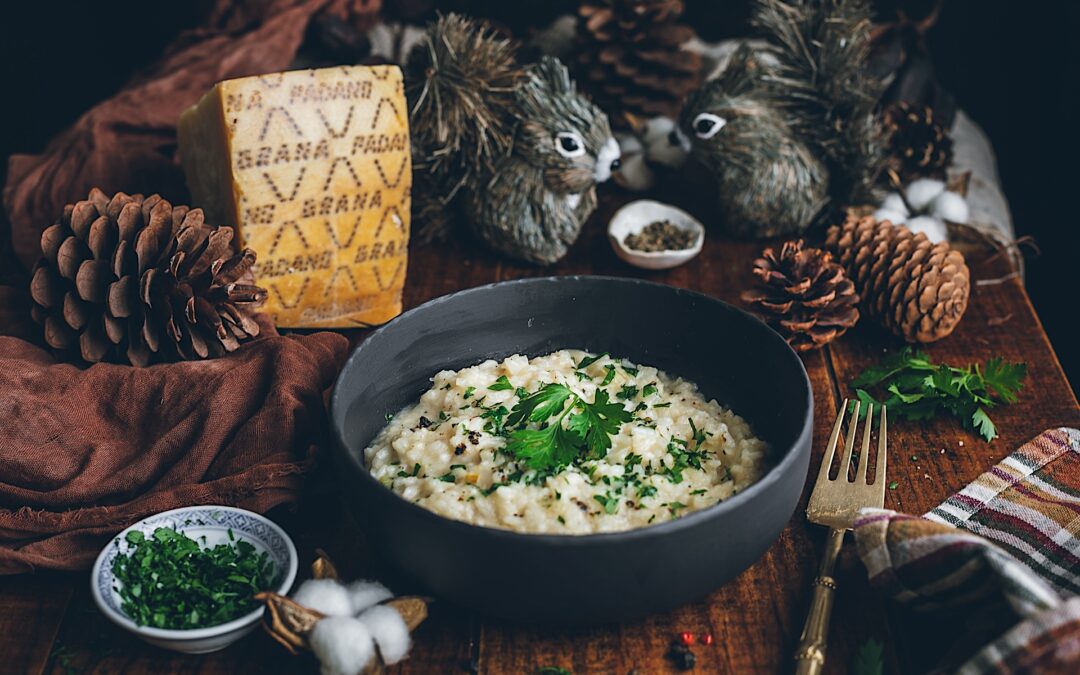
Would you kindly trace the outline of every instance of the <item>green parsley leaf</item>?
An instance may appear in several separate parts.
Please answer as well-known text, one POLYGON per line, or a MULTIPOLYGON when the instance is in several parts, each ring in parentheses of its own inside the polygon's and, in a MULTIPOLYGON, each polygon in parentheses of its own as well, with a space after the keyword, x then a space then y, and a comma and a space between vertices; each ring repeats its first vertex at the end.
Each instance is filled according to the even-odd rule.
POLYGON ((638 387, 631 385, 624 385, 621 389, 617 394, 617 398, 627 400, 634 398, 638 392, 638 387))
POLYGON ((573 394, 570 389, 560 384, 548 384, 536 392, 523 398, 516 403, 507 420, 507 425, 514 427, 525 421, 542 422, 561 411, 566 402, 573 394))
POLYGON ((506 391, 514 388, 505 375, 501 375, 492 385, 488 386, 488 390, 495 391, 506 391))
POLYGON ((995 426, 986 413, 980 406, 972 414, 971 420, 974 428, 988 441, 991 441, 998 436, 995 426))
POLYGON ((1017 393, 1023 386, 1022 380, 1026 377, 1027 371, 1026 363, 1007 363, 999 358, 992 358, 986 362, 982 373, 985 384, 997 393, 998 397, 1006 403, 1013 403, 1017 401, 1017 393))
POLYGON ((870 638, 860 646, 853 657, 851 671, 852 675, 884 675, 884 645, 874 638, 870 638))
POLYGON ((605 352, 598 355, 584 357, 577 365, 577 369, 583 369, 602 359, 607 357, 609 353, 605 352))
POLYGON ((642 397, 648 397, 653 395, 657 393, 657 387, 653 384, 647 384, 642 390, 642 397))
POLYGON ((474 392, 476 391, 476 387, 472 386, 466 387, 463 397, 464 399, 468 399, 473 396, 474 392))
POLYGON ((606 514, 614 514, 618 511, 619 503, 619 498, 608 493, 604 495, 594 495, 594 499, 602 505, 606 514))
POLYGON ((614 365, 609 364, 605 366, 607 373, 600 386, 602 387, 606 386, 612 382, 616 374, 616 370, 614 365))
POLYGON ((579 454, 581 439, 576 433, 563 427, 560 421, 538 430, 528 429, 519 429, 511 432, 510 439, 505 448, 506 452, 525 463, 529 468, 538 470, 559 469, 569 465, 579 454))
POLYGON ((593 404, 583 404, 581 412, 570 417, 569 426, 577 434, 585 439, 589 459, 600 459, 606 455, 611 446, 610 436, 617 435, 623 423, 633 420, 632 413, 624 409, 622 404, 610 402, 608 392, 599 388, 595 394, 593 404))

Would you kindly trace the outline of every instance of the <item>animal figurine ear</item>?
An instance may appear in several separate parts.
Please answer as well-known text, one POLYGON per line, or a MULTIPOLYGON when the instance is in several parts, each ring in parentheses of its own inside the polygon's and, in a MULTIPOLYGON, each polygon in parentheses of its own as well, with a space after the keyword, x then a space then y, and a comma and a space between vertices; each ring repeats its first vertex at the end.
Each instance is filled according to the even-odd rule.
POLYGON ((559 95, 575 94, 576 90, 567 68, 559 59, 551 56, 545 56, 529 68, 542 82, 546 83, 545 88, 550 94, 559 95))

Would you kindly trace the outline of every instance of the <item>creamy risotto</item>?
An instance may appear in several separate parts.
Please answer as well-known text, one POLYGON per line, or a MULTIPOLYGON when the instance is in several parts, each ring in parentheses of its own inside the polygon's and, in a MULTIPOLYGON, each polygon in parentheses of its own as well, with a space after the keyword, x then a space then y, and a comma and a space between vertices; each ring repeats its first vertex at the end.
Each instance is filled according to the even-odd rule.
POLYGON ((691 382, 623 360, 570 349, 531 359, 520 355, 435 375, 432 388, 423 394, 418 404, 396 414, 364 453, 373 476, 401 496, 443 516, 474 524, 531 533, 582 534, 625 530, 673 519, 724 500, 756 481, 765 469, 767 445, 754 436, 747 422, 715 401, 706 401, 691 382))

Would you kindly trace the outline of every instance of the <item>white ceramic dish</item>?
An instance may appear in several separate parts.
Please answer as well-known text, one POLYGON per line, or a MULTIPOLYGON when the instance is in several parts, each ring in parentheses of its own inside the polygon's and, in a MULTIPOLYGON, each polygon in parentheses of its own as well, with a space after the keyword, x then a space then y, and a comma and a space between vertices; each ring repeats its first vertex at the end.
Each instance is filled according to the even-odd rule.
POLYGON ((630 264, 644 269, 657 270, 668 269, 684 263, 698 255, 702 249, 705 234, 704 227, 698 220, 684 211, 673 206, 650 200, 638 200, 625 205, 615 213, 608 226, 608 235, 612 246, 619 258, 630 264), (627 247, 623 240, 629 235, 638 233, 651 223, 665 220, 680 228, 696 233, 697 237, 693 246, 686 249, 650 252, 640 251, 627 247))
POLYGON ((146 642, 165 649, 194 654, 213 652, 230 645, 256 628, 263 613, 262 607, 229 622, 205 628, 185 630, 170 630, 137 625, 121 609, 121 600, 115 588, 117 584, 112 571, 112 564, 117 555, 126 554, 130 548, 125 539, 128 532, 138 530, 149 536, 158 527, 172 527, 201 542, 204 535, 209 546, 227 542, 230 528, 234 537, 251 543, 259 553, 266 551, 277 569, 284 572, 276 591, 284 595, 290 588, 298 571, 298 556, 293 542, 279 526, 261 515, 238 508, 219 506, 195 506, 166 511, 147 518, 123 530, 99 554, 92 569, 91 590, 97 606, 110 620, 146 642))

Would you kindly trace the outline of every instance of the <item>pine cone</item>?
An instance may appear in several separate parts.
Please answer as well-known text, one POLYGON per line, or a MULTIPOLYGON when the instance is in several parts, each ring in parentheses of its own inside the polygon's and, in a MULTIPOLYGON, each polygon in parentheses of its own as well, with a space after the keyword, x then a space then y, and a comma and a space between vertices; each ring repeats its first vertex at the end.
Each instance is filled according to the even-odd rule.
POLYGON ((941 177, 952 159, 952 142, 943 123, 929 106, 915 107, 904 100, 888 107, 883 115, 883 122, 889 141, 889 161, 906 182, 914 178, 930 176, 941 177))
POLYGON ((741 299, 781 334, 796 351, 806 351, 818 348, 838 337, 857 322, 860 313, 856 307, 859 301, 854 285, 840 265, 834 261, 828 252, 814 248, 804 248, 802 240, 785 242, 778 255, 772 248, 765 249, 761 258, 755 260, 753 273, 761 281, 761 287, 744 292, 741 299))
POLYGON ((967 308, 970 291, 970 273, 962 254, 945 242, 932 244, 923 233, 914 234, 906 227, 878 221, 869 215, 861 218, 849 217, 845 224, 829 227, 825 245, 846 269, 862 299, 862 311, 908 342, 927 343, 942 339, 952 333, 967 308))
POLYGON ((691 28, 677 21, 683 10, 682 0, 585 0, 579 8, 578 67, 579 83, 618 125, 625 126, 624 113, 650 117, 665 115, 673 117, 677 114, 683 99, 700 84, 702 67, 701 55, 683 49, 682 45, 695 35, 691 28))
POLYGON ((44 326, 45 342, 58 350, 78 349, 87 362, 116 361, 141 366, 154 362, 213 357, 236 349, 239 343, 260 333, 251 312, 266 298, 266 290, 239 281, 250 273, 256 254, 248 249, 236 254, 231 250, 232 228, 204 225, 202 210, 173 205, 156 194, 148 198, 118 193, 110 198, 95 187, 87 200, 66 206, 62 218, 44 231, 41 241, 43 257, 36 266, 31 283, 35 319, 44 326))

